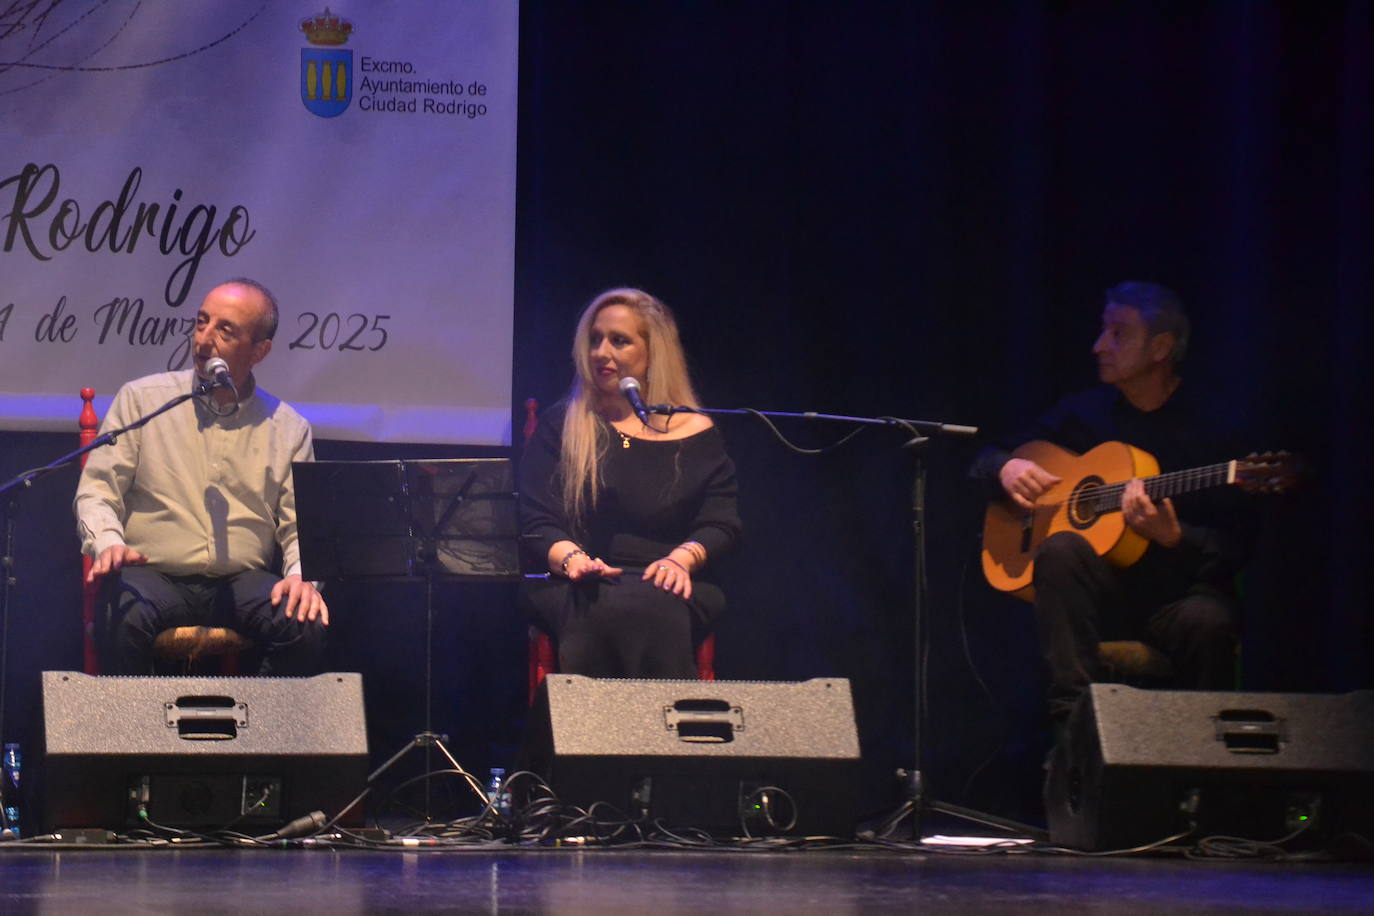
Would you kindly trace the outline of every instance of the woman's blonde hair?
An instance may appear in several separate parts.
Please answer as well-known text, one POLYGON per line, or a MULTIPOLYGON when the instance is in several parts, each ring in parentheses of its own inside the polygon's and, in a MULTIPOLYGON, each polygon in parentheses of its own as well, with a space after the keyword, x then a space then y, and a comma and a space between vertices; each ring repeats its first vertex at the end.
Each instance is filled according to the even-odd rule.
POLYGON ((591 393, 596 389, 591 354, 591 328, 600 310, 617 304, 629 308, 638 318, 640 335, 645 339, 647 362, 646 377, 638 380, 645 403, 698 407, 673 313, 664 303, 644 291, 632 288, 616 288, 601 293, 584 309, 577 324, 572 347, 574 378, 567 397, 560 455, 563 503, 574 531, 580 530, 585 511, 596 506, 600 487, 600 460, 612 434, 593 409, 591 393))

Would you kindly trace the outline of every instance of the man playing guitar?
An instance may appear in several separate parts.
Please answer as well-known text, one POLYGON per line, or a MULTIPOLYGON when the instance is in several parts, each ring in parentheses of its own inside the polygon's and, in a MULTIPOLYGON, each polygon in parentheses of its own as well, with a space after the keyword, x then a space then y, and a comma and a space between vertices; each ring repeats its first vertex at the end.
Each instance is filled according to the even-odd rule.
MULTIPOLYGON (((1032 585, 1039 643, 1049 671, 1049 705, 1057 739, 1062 740, 1068 716, 1089 683, 1100 677, 1099 641, 1136 638, 1157 648, 1172 662, 1177 686, 1194 689, 1230 689, 1234 683, 1234 577, 1247 551, 1246 534, 1254 529, 1233 487, 1153 500, 1140 479, 1129 479, 1119 491, 1120 518, 1144 551, 1123 569, 1107 560, 1077 530, 1062 530, 1047 537, 1034 550, 1032 585)), ((1062 479, 1031 458, 1012 455, 1013 446, 1039 439, 1079 454, 1116 439, 1154 456, 1165 472, 1233 458, 1228 445, 1179 372, 1189 339, 1189 321, 1175 292, 1153 283, 1126 282, 1107 290, 1102 330, 1093 347, 1101 386, 1066 397, 1018 435, 982 450, 972 470, 1012 512, 1029 514, 1062 479)))

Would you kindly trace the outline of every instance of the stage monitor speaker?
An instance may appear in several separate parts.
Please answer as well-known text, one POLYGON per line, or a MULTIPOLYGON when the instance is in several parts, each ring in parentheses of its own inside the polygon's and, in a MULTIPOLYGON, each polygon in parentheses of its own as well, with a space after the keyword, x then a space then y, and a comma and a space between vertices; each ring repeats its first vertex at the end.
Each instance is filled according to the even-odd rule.
MULTIPOLYGON (((368 763, 361 674, 331 673, 306 678, 238 677, 98 677, 70 671, 47 671, 42 674, 46 793, 45 822, 48 829, 95 828, 118 831, 143 825, 138 808, 145 805, 149 822, 170 827, 210 830, 232 824, 243 832, 268 832, 297 817, 318 810, 333 817, 364 788, 368 763)), ((361 823, 360 810, 344 823, 361 823)))
POLYGON ((593 814, 600 820, 632 819, 703 830, 715 835, 853 835, 856 817, 854 795, 860 753, 848 680, 836 678, 780 683, 758 682, 603 679, 557 674, 548 676, 532 711, 520 763, 543 776, 563 803, 587 809, 602 801, 593 814))
POLYGON ((1223 834, 1257 840, 1274 840, 1301 830, 1297 843, 1328 838, 1350 829, 1367 835, 1374 820, 1374 690, 1335 695, 1144 690, 1113 684, 1093 684, 1070 718, 1067 743, 1054 750, 1046 784, 1046 806, 1052 843, 1085 850, 1125 849, 1158 841, 1196 825, 1195 837, 1223 834))

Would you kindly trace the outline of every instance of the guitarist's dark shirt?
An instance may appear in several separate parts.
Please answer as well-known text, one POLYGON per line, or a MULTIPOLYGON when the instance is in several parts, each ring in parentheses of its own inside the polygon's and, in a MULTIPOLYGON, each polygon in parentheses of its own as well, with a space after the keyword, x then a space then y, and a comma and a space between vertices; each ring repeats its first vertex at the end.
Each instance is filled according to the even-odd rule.
MULTIPOLYGON (((1148 412, 1137 409, 1115 388, 1105 384, 1064 398, 1018 433, 995 440, 979 453, 970 474, 987 483, 991 498, 1006 498, 997 475, 1015 447, 1032 440, 1045 440, 1080 454, 1108 441, 1122 441, 1154 455, 1162 472, 1199 467, 1240 457, 1235 435, 1225 431, 1215 414, 1198 403, 1186 385, 1181 385, 1163 406, 1148 412)), ((1234 577, 1248 555, 1257 522, 1251 501, 1235 487, 1221 487, 1173 497, 1182 530, 1182 542, 1171 550, 1152 543, 1142 560, 1123 574, 1164 601, 1196 590, 1225 594, 1234 591, 1234 577)))

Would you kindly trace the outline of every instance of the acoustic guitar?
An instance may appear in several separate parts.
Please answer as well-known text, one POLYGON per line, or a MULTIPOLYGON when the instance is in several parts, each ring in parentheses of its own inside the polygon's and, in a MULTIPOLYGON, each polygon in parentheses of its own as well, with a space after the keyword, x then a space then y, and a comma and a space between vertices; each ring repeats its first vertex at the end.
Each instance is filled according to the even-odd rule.
POLYGON ((993 587, 1029 601, 1034 598, 1032 583, 1035 551, 1046 538, 1061 531, 1074 531, 1083 536, 1098 554, 1120 569, 1139 561, 1150 542, 1126 526, 1120 507, 1126 484, 1139 477, 1152 501, 1213 487, 1235 485, 1252 492, 1278 492, 1290 486, 1295 475, 1293 457, 1286 453, 1267 453, 1191 469, 1160 474, 1157 461, 1147 452, 1122 442, 1106 442, 1081 455, 1044 441, 1031 441, 1013 452, 1013 457, 1032 460, 1062 480, 1040 496, 1032 510, 1024 510, 1008 499, 990 503, 985 516, 982 563, 986 578, 993 587))

